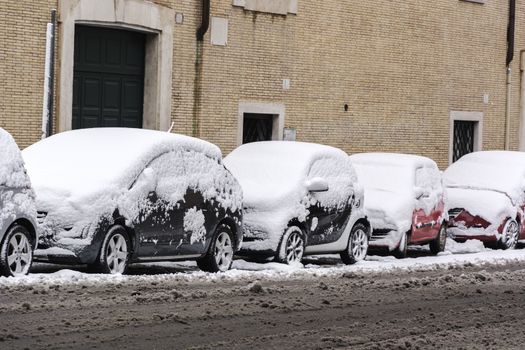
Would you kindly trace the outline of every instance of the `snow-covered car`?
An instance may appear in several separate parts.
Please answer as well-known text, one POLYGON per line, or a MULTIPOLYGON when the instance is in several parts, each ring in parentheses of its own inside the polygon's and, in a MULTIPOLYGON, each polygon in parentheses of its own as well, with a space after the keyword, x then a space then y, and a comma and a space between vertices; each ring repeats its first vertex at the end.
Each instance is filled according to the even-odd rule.
POLYGON ((460 242, 470 239, 477 239, 494 246, 504 249, 514 248, 520 240, 525 240, 525 218, 524 214, 525 202, 525 153, 509 151, 484 151, 469 154, 462 157, 444 172, 444 183, 448 191, 449 225, 448 232, 449 236, 460 242))
POLYGON ((444 192, 441 173, 434 161, 426 157, 406 154, 384 153, 363 153, 350 156, 351 161, 364 188, 365 194, 365 211, 372 225, 372 234, 370 244, 372 250, 386 250, 393 253, 398 258, 406 257, 407 245, 417 245, 430 244, 431 253, 436 254, 444 250, 446 241, 446 226, 447 214, 445 209, 444 192))
POLYGON ((37 243, 35 196, 25 169, 23 160, 18 147, 11 135, 0 127, 0 249, 0 275, 7 276, 15 276, 27 274, 32 264, 33 252, 37 243))
POLYGON ((201 269, 212 272, 224 271, 230 268, 234 254, 242 244, 242 191, 237 181, 223 166, 219 148, 207 142, 186 136, 151 130, 116 128, 95 128, 58 133, 23 150, 23 156, 37 196, 38 219, 42 228, 39 249, 35 253, 36 259, 58 263, 83 263, 105 273, 124 273, 131 262, 195 259, 201 269))
POLYGON ((226 166, 240 182, 244 196, 244 242, 240 255, 262 258, 269 258, 273 257, 276 261, 289 264, 301 261, 303 255, 310 254, 339 253, 344 263, 350 264, 366 258, 370 226, 363 212, 363 192, 346 153, 336 148, 310 143, 277 141, 246 143, 235 150, 225 158, 224 162, 226 166))

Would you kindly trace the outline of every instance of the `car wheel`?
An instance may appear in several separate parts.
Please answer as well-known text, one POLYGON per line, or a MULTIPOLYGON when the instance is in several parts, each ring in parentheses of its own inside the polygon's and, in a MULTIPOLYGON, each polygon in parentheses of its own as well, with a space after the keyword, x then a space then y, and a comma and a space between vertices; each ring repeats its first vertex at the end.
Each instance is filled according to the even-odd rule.
POLYGON ((127 270, 129 264, 130 246, 130 239, 124 227, 120 226, 113 226, 106 235, 101 248, 98 260, 97 260, 96 264, 91 266, 93 269, 103 273, 112 274, 124 274, 127 270))
POLYGON ((446 225, 442 224, 439 231, 438 235, 435 240, 431 241, 430 244, 430 250, 432 254, 436 255, 441 252, 443 252, 445 248, 447 235, 446 232, 446 225))
POLYGON ((368 232, 367 228, 364 224, 358 223, 352 228, 349 238, 347 249, 340 254, 342 262, 348 265, 352 264, 365 259, 368 251, 368 232))
POLYGON ((219 272, 224 272, 230 269, 233 261, 234 252, 233 241, 233 234, 230 228, 226 225, 220 225, 216 232, 207 253, 205 256, 197 260, 197 264, 201 270, 214 273, 219 272))
POLYGON ((408 242, 408 233, 406 232, 402 234, 399 244, 399 246, 394 250, 393 255, 397 258, 399 259, 406 258, 407 254, 408 242))
POLYGON ((295 226, 290 226, 286 231, 282 238, 276 257, 275 261, 282 263, 289 264, 301 262, 304 254, 305 246, 305 238, 303 231, 299 227, 295 226))
POLYGON ((508 219, 503 229, 503 233, 498 243, 498 248, 505 250, 510 249, 514 249, 518 243, 519 235, 519 224, 513 219, 508 219))
POLYGON ((33 251, 30 234, 26 228, 20 225, 14 224, 8 231, 3 241, 0 251, 0 274, 7 277, 12 276, 17 276, 26 275, 31 267, 33 256, 33 251))

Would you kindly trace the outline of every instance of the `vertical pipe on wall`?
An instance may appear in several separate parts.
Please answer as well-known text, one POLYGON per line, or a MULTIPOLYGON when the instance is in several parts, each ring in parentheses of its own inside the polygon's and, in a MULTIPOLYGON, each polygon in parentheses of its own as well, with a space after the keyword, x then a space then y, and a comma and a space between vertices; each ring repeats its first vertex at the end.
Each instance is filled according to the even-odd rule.
POLYGON ((519 83, 520 89, 520 122, 519 145, 519 151, 525 151, 525 51, 521 49, 519 57, 520 63, 519 61, 520 84, 519 83))
POLYGON ((196 45, 196 55, 195 66, 194 87, 193 106, 192 127, 192 136, 196 137, 200 137, 200 124, 199 119, 202 91, 202 76, 203 62, 204 36, 209 29, 210 17, 210 0, 202 0, 201 7, 201 23, 196 33, 197 40, 196 45))
POLYGON ((53 119, 54 97, 54 79, 55 43, 56 21, 56 10, 51 10, 51 21, 47 24, 46 39, 45 65, 44 82, 43 114, 42 115, 42 138, 45 138, 51 135, 53 130, 53 119))
POLYGON ((511 103, 511 91, 512 93, 511 75, 512 71, 510 66, 513 60, 514 55, 515 27, 515 0, 509 0, 508 26, 507 29, 507 41, 506 70, 506 96, 505 119, 505 139, 504 146, 505 150, 510 150, 510 125, 511 103))

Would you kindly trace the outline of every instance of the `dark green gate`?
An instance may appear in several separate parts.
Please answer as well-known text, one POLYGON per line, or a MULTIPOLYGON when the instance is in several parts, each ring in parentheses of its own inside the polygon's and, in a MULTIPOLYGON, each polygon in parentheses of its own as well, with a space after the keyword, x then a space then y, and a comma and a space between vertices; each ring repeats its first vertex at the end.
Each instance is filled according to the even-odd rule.
POLYGON ((143 124, 143 106, 145 43, 145 35, 137 32, 105 28, 78 25, 75 29, 75 48, 72 129, 99 127, 128 127, 141 128, 143 124))

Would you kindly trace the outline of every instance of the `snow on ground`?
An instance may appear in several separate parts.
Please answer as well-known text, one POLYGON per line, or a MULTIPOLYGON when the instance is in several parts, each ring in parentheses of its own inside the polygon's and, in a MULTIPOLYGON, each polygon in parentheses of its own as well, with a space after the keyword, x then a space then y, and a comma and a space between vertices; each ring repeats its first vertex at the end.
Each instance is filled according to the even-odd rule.
MULTIPOLYGON (((260 280, 315 279, 319 277, 335 277, 352 274, 365 276, 374 273, 387 273, 419 271, 426 271, 488 265, 501 265, 518 262, 525 262, 525 250, 513 250, 507 251, 486 249, 480 241, 471 241, 467 243, 457 243, 449 240, 447 250, 438 256, 422 256, 411 258, 399 259, 389 256, 385 257, 371 256, 364 261, 348 266, 341 263, 337 255, 308 257, 305 261, 305 265, 299 264, 292 266, 276 263, 257 263, 240 260, 234 261, 233 269, 225 273, 213 274, 199 271, 194 262, 167 262, 132 265, 131 273, 142 273, 135 275, 114 275, 92 274, 82 272, 82 268, 64 269, 49 273, 32 273, 28 276, 18 277, 0 278, 0 287, 17 286, 69 284, 96 285, 102 284, 117 285, 125 283, 161 283, 165 281, 179 281, 183 283, 212 283, 220 281, 233 283, 260 280)), ((50 264, 43 267, 36 264, 34 271, 49 269, 50 264)))

